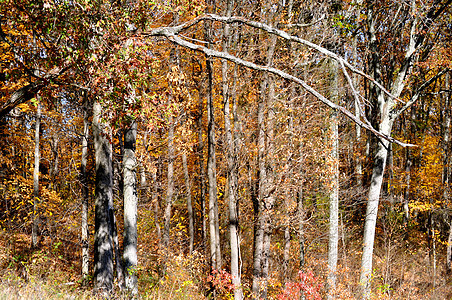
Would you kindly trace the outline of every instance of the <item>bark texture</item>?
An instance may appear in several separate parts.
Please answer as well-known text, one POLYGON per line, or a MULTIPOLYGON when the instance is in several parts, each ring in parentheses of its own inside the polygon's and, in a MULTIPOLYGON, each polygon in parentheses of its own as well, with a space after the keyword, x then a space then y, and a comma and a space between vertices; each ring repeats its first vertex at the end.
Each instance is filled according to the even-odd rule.
POLYGON ((95 289, 101 292, 109 293, 113 287, 113 248, 112 225, 111 212, 113 209, 113 178, 112 155, 112 147, 108 138, 110 134, 108 127, 100 121, 102 108, 99 102, 95 102, 93 108, 93 130, 95 153, 96 177, 95 202, 95 215, 94 260, 94 281, 95 289))
MULTIPOLYGON (((331 190, 329 204, 329 232, 328 255, 328 299, 335 299, 336 283, 336 278, 338 255, 338 244, 339 234, 338 230, 339 226, 339 149, 338 120, 338 112, 333 110, 330 117, 331 147, 330 159, 331 171, 331 190)), ((337 103, 339 97, 338 90, 338 65, 336 61, 330 61, 329 71, 330 73, 330 97, 333 102, 337 103)))
POLYGON ((190 180, 187 163, 187 157, 185 153, 182 154, 185 184, 186 185, 187 203, 187 209, 189 221, 189 254, 191 255, 193 251, 194 241, 194 218, 192 201, 191 194, 191 185, 190 180))
POLYGON ((137 178, 136 174, 137 164, 135 152, 136 146, 137 122, 133 121, 129 128, 124 131, 124 154, 123 158, 124 194, 124 223, 123 262, 126 288, 134 295, 138 293, 137 278, 135 275, 138 261, 137 252, 137 204, 138 200, 137 191, 137 178))
POLYGON ((216 146, 215 133, 215 122, 213 100, 212 92, 213 78, 212 62, 208 57, 206 62, 208 81, 207 104, 208 126, 207 134, 208 136, 208 156, 207 167, 209 199, 209 218, 210 240, 210 246, 211 264, 213 269, 221 269, 222 264, 221 259, 219 228, 218 206, 217 195, 216 162, 216 157, 215 150, 216 146))
POLYGON ((34 154, 34 159, 33 182, 33 213, 32 236, 32 248, 36 248, 38 245, 38 239, 39 207, 39 202, 40 204, 39 195, 39 179, 40 157, 40 133, 41 111, 41 105, 38 100, 37 104, 37 108, 35 126, 35 134, 34 139, 35 143, 34 154))
POLYGON ((89 195, 87 175, 88 146, 89 132, 89 127, 88 118, 89 114, 87 105, 86 103, 84 110, 84 121, 82 141, 81 171, 82 193, 82 208, 81 233, 82 255, 82 277, 85 282, 88 278, 89 272, 89 240, 88 219, 89 199, 89 195))

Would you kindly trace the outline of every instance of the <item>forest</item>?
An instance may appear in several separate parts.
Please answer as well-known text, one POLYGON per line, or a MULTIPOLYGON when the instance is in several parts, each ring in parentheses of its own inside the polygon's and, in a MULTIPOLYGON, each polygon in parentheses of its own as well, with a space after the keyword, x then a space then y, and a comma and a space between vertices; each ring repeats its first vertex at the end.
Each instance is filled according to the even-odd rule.
POLYGON ((0 0, 0 299, 452 299, 452 131, 452 0, 165 0, 0 0))

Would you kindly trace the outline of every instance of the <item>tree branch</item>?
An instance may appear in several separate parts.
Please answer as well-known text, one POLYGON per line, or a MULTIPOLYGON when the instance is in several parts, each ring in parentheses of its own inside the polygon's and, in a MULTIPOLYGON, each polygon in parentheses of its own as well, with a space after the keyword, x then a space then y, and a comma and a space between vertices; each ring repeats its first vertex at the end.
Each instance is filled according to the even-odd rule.
POLYGON ((417 90, 415 93, 408 102, 406 102, 404 106, 392 114, 396 117, 395 118, 399 116, 407 109, 411 106, 418 100, 420 95, 425 88, 427 87, 437 79, 450 70, 448 69, 444 69, 428 80, 423 83, 417 90))
MULTIPOLYGON (((330 107, 339 111, 363 128, 365 128, 373 133, 377 136, 405 147, 414 145, 404 143, 382 133, 375 129, 369 124, 363 122, 352 113, 343 107, 335 104, 329 100, 305 82, 299 78, 289 74, 281 70, 268 66, 257 65, 257 64, 241 59, 231 54, 215 50, 199 45, 194 44, 181 38, 177 33, 184 26, 180 25, 176 27, 169 27, 159 28, 147 33, 142 34, 145 36, 164 36, 172 42, 185 48, 201 52, 208 56, 212 57, 221 58, 252 69, 271 73, 280 77, 297 83, 322 102, 330 107)), ((340 63, 344 61, 334 54, 332 55, 338 59, 340 63)), ((190 26, 194 25, 191 21, 190 26)))
POLYGON ((26 102, 33 98, 39 90, 45 86, 45 85, 42 81, 38 80, 27 85, 21 88, 14 92, 8 101, 1 106, 0 111, 0 119, 2 119, 13 109, 18 105, 26 102))

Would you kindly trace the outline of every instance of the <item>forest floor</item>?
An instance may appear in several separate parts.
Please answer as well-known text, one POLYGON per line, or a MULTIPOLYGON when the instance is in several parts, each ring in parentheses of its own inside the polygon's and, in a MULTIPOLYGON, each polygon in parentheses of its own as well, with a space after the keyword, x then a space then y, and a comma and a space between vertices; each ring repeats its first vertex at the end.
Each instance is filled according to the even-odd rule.
MULTIPOLYGON (((68 241, 54 240, 47 236, 41 238, 39 248, 33 251, 30 250, 30 236, 23 234, 16 234, 12 237, 4 231, 0 233, 0 299, 102 299, 92 292, 92 283, 83 284, 80 274, 79 248, 68 246, 68 241)), ((429 254, 427 243, 421 242, 417 244, 409 243, 403 240, 379 238, 374 255, 374 274, 372 299, 452 299, 452 283, 451 276, 446 274, 443 259, 442 247, 438 247, 436 275, 435 280, 433 274, 432 259, 429 254)), ((216 284, 220 299, 232 299, 228 284, 211 278, 205 274, 204 261, 201 255, 188 256, 181 253, 172 256, 166 260, 166 276, 158 280, 158 266, 162 267, 155 253, 142 254, 142 266, 138 273, 141 299, 207 299, 209 285, 216 284)), ((338 275, 337 299, 354 299, 358 289, 356 283, 359 271, 360 251, 359 243, 349 241, 347 251, 342 250, 338 275)), ((325 270, 325 247, 321 243, 312 246, 307 259, 316 263, 308 263, 308 266, 321 281, 325 278, 321 275, 325 270)), ((269 291, 270 298, 278 299, 284 287, 278 281, 271 279, 269 291)), ((114 295, 114 299, 127 299, 127 296, 119 292, 114 295)), ((244 280, 245 292, 251 282, 244 280)))

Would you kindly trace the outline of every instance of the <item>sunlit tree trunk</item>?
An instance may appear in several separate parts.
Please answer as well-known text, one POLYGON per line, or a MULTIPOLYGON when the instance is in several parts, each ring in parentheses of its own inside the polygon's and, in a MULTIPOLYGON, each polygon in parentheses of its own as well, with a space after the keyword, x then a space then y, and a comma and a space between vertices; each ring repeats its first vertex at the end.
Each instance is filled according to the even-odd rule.
MULTIPOLYGON (((288 133, 289 157, 287 161, 287 170, 286 175, 287 181, 287 185, 285 193, 285 207, 292 207, 292 204, 295 199, 293 193, 293 179, 292 181, 294 164, 293 159, 294 140, 293 109, 293 98, 295 97, 295 89, 292 85, 290 98, 291 97, 292 99, 288 99, 289 107, 289 117, 287 129, 288 133)), ((283 282, 286 282, 290 280, 290 272, 289 272, 291 257, 290 253, 291 243, 291 226, 293 226, 291 218, 293 212, 288 209, 285 210, 284 239, 283 266, 283 282)))
POLYGON ((258 196, 256 200, 257 204, 255 208, 255 213, 256 217, 255 222, 256 223, 254 235, 254 246, 253 269, 253 279, 252 290, 255 298, 259 299, 259 294, 262 287, 262 266, 261 264, 263 252, 264 225, 263 212, 263 199, 264 194, 263 190, 266 185, 266 172, 264 156, 265 144, 265 139, 264 108, 264 99, 262 99, 262 91, 266 92, 264 80, 261 84, 261 96, 258 105, 258 176, 259 183, 258 196))
POLYGON ((268 294, 268 288, 267 290, 270 267, 271 254, 270 249, 273 230, 273 222, 272 218, 275 199, 274 192, 276 188, 275 183, 275 155, 274 138, 275 112, 274 102, 275 100, 275 84, 273 78, 269 78, 268 86, 267 109, 267 142, 265 162, 267 171, 266 191, 264 198, 264 209, 263 213, 265 214, 263 255, 261 265, 262 263, 262 275, 264 283, 264 288, 261 295, 263 299, 267 299, 268 294))
MULTIPOLYGON (((331 166, 331 187, 329 205, 329 232, 328 255, 328 299, 335 299, 336 283, 336 277, 338 254, 338 248, 339 206, 339 151, 338 118, 338 114, 337 110, 333 110, 330 115, 331 149, 329 166, 331 166)), ((330 81, 330 100, 336 103, 338 102, 338 63, 331 59, 329 63, 330 81)))
POLYGON ((33 182, 33 213, 32 236, 32 248, 36 248, 38 245, 38 234, 39 212, 39 202, 40 204, 39 195, 39 178, 40 156, 40 133, 41 111, 41 105, 38 99, 37 104, 37 108, 35 124, 35 133, 34 140, 35 144, 34 153, 34 159, 33 182))
POLYGON ((172 204, 174 192, 174 138, 174 123, 172 114, 170 113, 168 121, 169 122, 168 141, 168 159, 167 182, 168 180, 167 187, 166 204, 164 214, 163 242, 162 245, 165 252, 165 256, 168 257, 169 247, 170 224, 171 216, 172 204))
MULTIPOLYGON (((239 225, 238 212, 238 197, 237 163, 236 158, 237 152, 235 140, 231 127, 230 100, 230 93, 228 83, 228 64, 226 60, 222 60, 222 90, 225 134, 227 153, 227 166, 228 182, 227 186, 228 192, 229 220, 231 259, 231 268, 232 282, 234 286, 234 299, 239 300, 243 298, 243 292, 241 288, 241 275, 239 263, 240 253, 239 225)), ((228 49, 230 41, 230 28, 229 24, 224 24, 223 49, 224 52, 228 52, 228 49)), ((230 17, 232 12, 233 4, 233 0, 227 1, 226 16, 230 17)), ((234 126, 238 126, 238 124, 234 124, 234 126)))
MULTIPOLYGON (((360 187, 362 186, 363 182, 362 160, 359 154, 356 158, 355 163, 356 164, 355 169, 356 184, 360 187)), ((357 46, 357 38, 355 35, 353 38, 353 59, 356 67, 358 65, 357 46)), ((361 127, 357 124, 355 124, 356 138, 356 144, 360 146, 361 134, 361 127)), ((359 119, 361 110, 360 103, 359 104, 356 98, 354 101, 355 117, 359 119)), ((353 74, 353 80, 354 88, 359 92, 359 79, 357 74, 353 74)))
MULTIPOLYGON (((371 179, 371 183, 368 194, 368 198, 364 231, 363 250, 361 265, 360 282, 362 290, 362 298, 369 299, 371 290, 372 260, 375 236, 376 221, 377 219, 380 194, 388 156, 389 142, 386 140, 378 140, 374 160, 374 164, 371 179)), ((397 116, 393 109, 395 105, 395 100, 389 96, 385 95, 383 91, 375 86, 372 86, 374 101, 379 116, 378 125, 378 130, 387 136, 391 135, 394 120, 397 116)), ((382 82, 381 73, 381 57, 378 51, 377 28, 377 18, 371 4, 367 6, 367 15, 369 47, 371 55, 369 68, 372 72, 375 80, 382 82)), ((405 78, 409 71, 414 54, 419 46, 416 42, 416 35, 414 34, 417 22, 414 20, 411 25, 410 41, 405 53, 405 58, 395 77, 391 85, 391 94, 397 97, 399 97, 406 83, 405 78)))
MULTIPOLYGON (((274 155, 273 150, 273 126, 275 117, 273 108, 274 94, 274 86, 273 79, 266 73, 264 73, 260 89, 260 94, 258 106, 258 157, 259 179, 257 225, 255 232, 255 240, 253 264, 253 279, 252 290, 253 294, 256 299, 267 299, 267 285, 269 266, 269 260, 272 228, 271 223, 271 213, 273 209, 274 201, 273 191, 274 193, 273 163, 269 157, 274 155), (268 112, 268 116, 264 115, 266 107, 268 112), (267 117, 267 127, 264 121, 267 117)), ((276 42, 276 38, 272 36, 267 52, 267 64, 269 67, 272 63, 276 42)))
POLYGON ((82 197, 82 213, 81 227, 82 261, 82 277, 85 284, 87 280, 89 273, 89 239, 88 220, 89 198, 89 194, 87 172, 88 149, 89 129, 89 113, 88 104, 86 100, 85 101, 83 125, 82 144, 81 169, 82 197))
MULTIPOLYGON (((442 180, 444 187, 444 191, 443 196, 447 205, 450 205, 451 163, 450 155, 451 155, 450 135, 451 121, 451 107, 450 92, 443 97, 444 101, 443 142, 443 165, 442 180)), ((451 262, 452 264, 452 218, 449 222, 449 231, 447 247, 446 252, 446 271, 449 275, 452 270, 451 262)), ((448 72, 445 77, 445 89, 450 91, 450 75, 448 72)))
POLYGON ((112 225, 111 212, 113 209, 113 190, 112 146, 109 141, 110 130, 106 124, 102 124, 100 120, 102 109, 100 103, 96 101, 93 106, 93 130, 95 154, 96 174, 95 207, 94 268, 94 283, 97 290, 108 293, 112 290, 113 284, 113 248, 112 225))
POLYGON ((189 254, 191 255, 193 251, 194 239, 194 218, 192 202, 191 193, 191 185, 190 180, 187 163, 187 157, 185 151, 182 155, 183 166, 184 172, 184 176, 186 188, 187 200, 187 207, 189 222, 189 254))
POLYGON ((124 132, 124 154, 123 158, 124 190, 124 225, 123 260, 125 280, 125 287, 134 295, 138 293, 136 270, 138 261, 137 252, 137 203, 138 199, 137 194, 137 186, 136 171, 137 165, 135 153, 136 147, 137 124, 135 120, 124 132))

